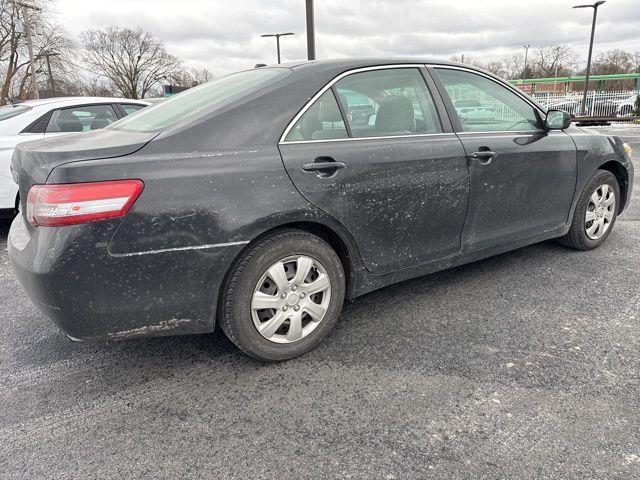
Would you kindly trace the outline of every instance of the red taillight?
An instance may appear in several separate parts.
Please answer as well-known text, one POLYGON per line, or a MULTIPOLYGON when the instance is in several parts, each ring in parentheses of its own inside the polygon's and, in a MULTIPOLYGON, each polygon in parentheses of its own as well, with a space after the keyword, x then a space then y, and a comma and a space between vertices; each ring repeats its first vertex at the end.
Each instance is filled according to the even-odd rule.
POLYGON ((118 218, 124 216, 143 190, 144 185, 141 180, 115 180, 109 181, 86 183, 33 185, 29 191, 27 201, 27 219, 32 226, 62 226, 112 218, 118 218))

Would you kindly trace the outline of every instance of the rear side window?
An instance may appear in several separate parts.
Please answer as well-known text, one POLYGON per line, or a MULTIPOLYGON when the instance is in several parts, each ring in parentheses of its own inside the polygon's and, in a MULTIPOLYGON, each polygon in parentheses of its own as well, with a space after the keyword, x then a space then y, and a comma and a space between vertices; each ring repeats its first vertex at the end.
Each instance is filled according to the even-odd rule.
POLYGON ((6 105, 0 107, 0 121, 15 117, 16 116, 31 110, 32 107, 26 105, 22 105, 18 104, 19 105, 6 105))
POLYGON ((335 88, 348 113, 348 122, 354 137, 370 137, 441 133, 442 129, 434 102, 419 70, 415 68, 396 68, 375 70, 352 74, 338 81, 335 88))
POLYGON ((176 124, 188 118, 193 118, 225 106, 245 96, 249 95, 286 77, 291 71, 285 68, 256 68, 256 69, 235 73, 190 89, 145 108, 135 115, 123 118, 112 127, 113 129, 143 132, 157 131, 176 124))
POLYGON ((498 83, 480 75, 465 71, 440 68, 436 68, 435 72, 442 82, 459 118, 463 131, 468 132, 501 131, 530 131, 540 128, 540 121, 534 109, 530 104, 513 92, 498 83))
POLYGON ((141 109, 144 108, 144 105, 130 104, 120 104, 126 115, 129 115, 136 112, 141 109))
POLYGON ((118 119, 112 105, 104 104, 106 105, 94 105, 71 107, 54 110, 47 126, 46 133, 69 132, 79 132, 95 130, 103 128, 113 123, 118 119))
POLYGON ((312 104, 290 130, 283 141, 299 141, 338 139, 350 137, 362 138, 442 133, 442 128, 434 102, 423 77, 417 68, 390 68, 351 74, 338 81, 312 104))
POLYGON ((329 89, 315 101, 311 107, 305 112, 286 136, 285 141, 323 140, 347 138, 348 136, 342 115, 334 95, 333 91, 329 89))

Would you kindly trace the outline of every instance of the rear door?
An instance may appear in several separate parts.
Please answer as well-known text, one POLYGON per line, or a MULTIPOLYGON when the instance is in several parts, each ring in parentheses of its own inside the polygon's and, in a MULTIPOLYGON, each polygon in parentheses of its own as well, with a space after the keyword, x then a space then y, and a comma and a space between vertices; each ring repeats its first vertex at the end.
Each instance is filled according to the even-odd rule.
POLYGON ((419 67, 377 67, 344 75, 318 95, 310 107, 299 114, 283 136, 280 149, 286 169, 295 185, 308 201, 338 219, 350 232, 356 241, 366 267, 372 272, 383 273, 439 259, 457 253, 466 212, 469 188, 467 163, 461 143, 452 131, 447 119, 439 115, 437 105, 443 106, 440 99, 432 96, 419 67))
POLYGON ((471 183, 469 209, 462 237, 462 251, 472 251, 503 244, 558 228, 567 222, 575 188, 577 172, 577 155, 573 140, 563 131, 544 131, 539 112, 517 93, 487 76, 460 68, 438 67, 431 70, 447 104, 455 128, 468 156, 471 183), (483 111, 468 112, 456 107, 466 101, 477 101, 483 107, 483 111))

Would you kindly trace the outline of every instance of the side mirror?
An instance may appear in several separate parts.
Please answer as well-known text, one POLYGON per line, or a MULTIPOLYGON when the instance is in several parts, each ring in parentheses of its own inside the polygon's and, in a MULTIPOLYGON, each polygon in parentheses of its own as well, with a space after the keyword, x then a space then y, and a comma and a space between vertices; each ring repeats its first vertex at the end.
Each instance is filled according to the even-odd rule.
POLYGON ((560 110, 548 110, 545 123, 547 130, 562 130, 567 128, 570 126, 572 118, 570 114, 564 111, 560 110))

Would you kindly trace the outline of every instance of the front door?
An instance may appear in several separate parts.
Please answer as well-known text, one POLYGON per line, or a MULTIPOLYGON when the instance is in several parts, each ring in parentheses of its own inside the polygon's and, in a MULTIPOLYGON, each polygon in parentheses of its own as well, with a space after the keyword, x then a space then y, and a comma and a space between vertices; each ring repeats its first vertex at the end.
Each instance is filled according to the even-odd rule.
POLYGON ((384 273, 446 257, 457 253, 460 247, 460 237, 466 213, 469 190, 468 168, 463 148, 457 137, 443 126, 432 97, 419 68, 396 68, 373 69, 348 75, 322 94, 303 114, 287 133, 280 147, 285 167, 295 185, 308 201, 333 216, 347 228, 355 240, 367 269, 376 273, 384 273))
POLYGON ((507 243, 558 228, 567 222, 574 194, 577 172, 577 155, 573 140, 564 131, 544 131, 540 115, 532 105, 510 89, 487 77, 466 70, 443 68, 432 69, 448 102, 453 122, 467 154, 471 181, 469 209, 462 237, 462 251, 468 252, 507 243))

